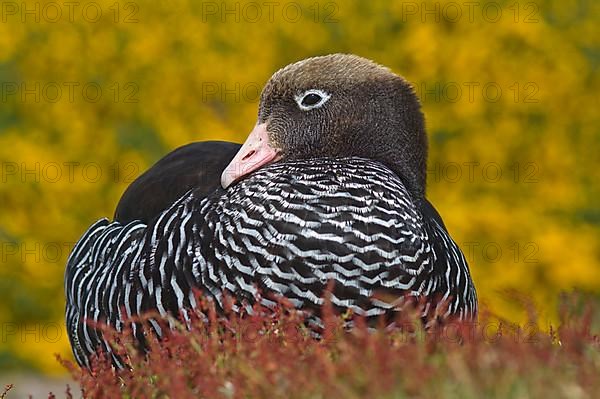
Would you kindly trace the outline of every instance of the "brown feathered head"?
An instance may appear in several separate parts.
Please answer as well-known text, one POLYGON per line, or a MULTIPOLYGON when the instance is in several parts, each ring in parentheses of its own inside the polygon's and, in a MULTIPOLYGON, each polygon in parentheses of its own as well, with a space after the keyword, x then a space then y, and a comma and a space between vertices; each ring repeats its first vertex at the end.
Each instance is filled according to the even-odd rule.
POLYGON ((419 101, 410 84, 387 68, 367 59, 355 55, 333 54, 306 59, 289 65, 276 72, 265 85, 261 95, 257 124, 240 151, 223 173, 222 184, 225 188, 242 177, 268 163, 289 159, 305 159, 325 157, 363 157, 381 162, 393 170, 404 182, 411 193, 421 199, 425 194, 427 147, 424 120, 419 101))

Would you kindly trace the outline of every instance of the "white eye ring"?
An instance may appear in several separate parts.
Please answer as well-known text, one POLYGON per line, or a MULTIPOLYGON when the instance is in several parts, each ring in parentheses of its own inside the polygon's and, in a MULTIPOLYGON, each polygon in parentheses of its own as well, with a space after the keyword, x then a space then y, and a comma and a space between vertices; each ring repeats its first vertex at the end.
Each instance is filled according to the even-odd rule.
POLYGON ((310 89, 300 94, 295 96, 295 100, 301 110, 306 111, 320 107, 327 102, 331 95, 322 90, 316 89, 310 89), (315 96, 321 97, 317 101, 313 103, 315 96), (309 100, 308 104, 306 100, 309 100))

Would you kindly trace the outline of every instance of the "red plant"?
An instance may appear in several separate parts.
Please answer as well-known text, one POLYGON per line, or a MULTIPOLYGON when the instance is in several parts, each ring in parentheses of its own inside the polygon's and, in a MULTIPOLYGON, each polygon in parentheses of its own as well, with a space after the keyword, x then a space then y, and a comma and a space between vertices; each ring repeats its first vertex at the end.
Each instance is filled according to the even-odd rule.
POLYGON ((576 317, 564 310, 559 329, 543 333, 533 321, 525 326, 517 326, 483 314, 477 322, 452 322, 424 331, 418 318, 406 315, 393 329, 370 328, 363 318, 354 318, 355 325, 350 332, 343 327, 346 320, 334 314, 329 304, 322 309, 325 328, 320 339, 316 339, 305 326, 306 316, 283 304, 271 312, 256 305, 252 313, 241 316, 229 311, 219 318, 210 304, 204 303, 189 328, 171 319, 177 327, 161 340, 148 333, 149 352, 136 351, 130 329, 121 334, 103 326, 103 333, 111 337, 114 349, 131 367, 126 370, 115 370, 107 356, 101 352, 93 359, 91 371, 81 369, 69 361, 61 360, 79 383, 84 397, 95 398, 306 398, 323 397, 364 398, 391 397, 591 397, 600 391, 600 344, 598 336, 592 333, 593 308, 589 307, 576 317))

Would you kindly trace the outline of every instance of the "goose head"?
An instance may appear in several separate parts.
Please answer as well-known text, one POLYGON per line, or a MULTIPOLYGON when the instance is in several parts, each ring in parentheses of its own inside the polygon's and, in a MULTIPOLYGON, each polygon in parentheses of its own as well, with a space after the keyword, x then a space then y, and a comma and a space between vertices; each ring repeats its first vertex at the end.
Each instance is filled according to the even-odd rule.
POLYGON ((277 71, 266 84, 261 94, 257 123, 238 153, 222 173, 221 184, 225 188, 268 163, 289 160, 334 157, 362 157, 383 163, 400 177, 412 195, 421 198, 425 196, 427 144, 423 116, 418 98, 408 82, 385 67, 367 59, 355 55, 333 54, 310 58, 291 64, 277 71))

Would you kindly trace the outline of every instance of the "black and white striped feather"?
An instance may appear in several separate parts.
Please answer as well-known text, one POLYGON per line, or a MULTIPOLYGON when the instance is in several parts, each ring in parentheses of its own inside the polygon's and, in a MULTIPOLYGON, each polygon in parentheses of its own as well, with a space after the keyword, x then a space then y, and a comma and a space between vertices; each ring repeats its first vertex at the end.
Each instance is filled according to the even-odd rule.
MULTIPOLYGON (((67 327, 76 359, 80 364, 89 366, 89 356, 100 347, 107 351, 112 350, 92 323, 105 322, 119 330, 123 328, 122 311, 129 317, 152 311, 179 316, 188 321, 190 309, 197 304, 192 290, 197 289, 223 308, 224 292, 250 305, 258 298, 266 306, 274 305, 268 294, 283 295, 298 308, 319 311, 328 282, 334 281, 331 301, 334 306, 370 317, 387 314, 400 306, 407 296, 430 298, 423 317, 438 314, 466 319, 475 316, 477 305, 476 294, 464 256, 439 220, 424 213, 395 174, 380 163, 358 158, 324 159, 289 162, 268 165, 225 191, 219 190, 206 198, 191 190, 147 225, 136 221, 124 225, 103 219, 91 226, 75 247, 68 261, 65 278, 67 327), (442 310, 440 300, 447 300, 442 310)), ((163 333, 158 322, 152 320, 152 327, 160 337, 163 333)), ((141 341, 143 334, 134 331, 141 341)), ((115 364, 122 366, 115 355, 115 364)))

